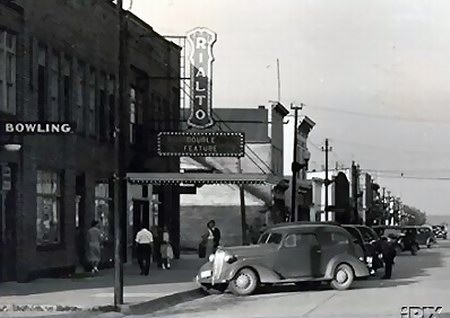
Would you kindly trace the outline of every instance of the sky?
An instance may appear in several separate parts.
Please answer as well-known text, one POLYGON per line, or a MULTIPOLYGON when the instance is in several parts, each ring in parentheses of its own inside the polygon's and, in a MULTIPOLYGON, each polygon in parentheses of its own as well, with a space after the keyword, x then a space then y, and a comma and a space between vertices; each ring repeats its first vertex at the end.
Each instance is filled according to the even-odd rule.
MULTIPOLYGON (((449 147, 450 125, 450 37, 450 1, 446 0, 333 0, 133 0, 131 10, 162 35, 185 35, 187 31, 200 26, 206 27, 217 33, 217 41, 214 47, 213 107, 256 107, 277 99, 277 76, 276 59, 280 60, 281 88, 281 103, 288 108, 291 103, 305 103, 300 115, 310 117, 317 124, 310 134, 311 168, 321 169, 325 158, 320 149, 326 137, 331 141, 330 166, 341 165, 349 168, 353 159, 364 171, 369 171, 379 184, 401 198, 404 203, 421 209, 430 215, 450 215, 450 151, 449 147)), ((290 174, 293 122, 291 117, 285 128, 285 174, 290 174)), ((124 8, 130 8, 130 0, 124 0, 124 8)))

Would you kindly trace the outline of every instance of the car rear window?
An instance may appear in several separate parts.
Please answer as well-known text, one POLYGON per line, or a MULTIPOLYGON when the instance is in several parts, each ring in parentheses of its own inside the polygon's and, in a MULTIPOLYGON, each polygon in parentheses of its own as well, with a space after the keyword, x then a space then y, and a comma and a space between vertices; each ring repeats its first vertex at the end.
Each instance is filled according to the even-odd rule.
POLYGON ((288 235, 285 239, 284 246, 288 248, 299 247, 303 246, 310 247, 315 245, 319 245, 315 234, 311 233, 293 233, 288 235))
POLYGON ((322 245, 345 245, 350 243, 349 239, 345 234, 337 232, 331 232, 326 231, 328 232, 323 232, 321 236, 320 235, 320 240, 322 245))

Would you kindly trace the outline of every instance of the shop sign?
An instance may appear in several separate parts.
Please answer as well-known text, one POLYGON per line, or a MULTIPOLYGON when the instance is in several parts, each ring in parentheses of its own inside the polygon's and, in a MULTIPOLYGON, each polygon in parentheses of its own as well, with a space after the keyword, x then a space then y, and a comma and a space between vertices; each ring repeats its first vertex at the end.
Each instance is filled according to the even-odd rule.
POLYGON ((191 50, 190 58, 191 100, 191 112, 187 122, 189 126, 202 129, 212 126, 214 123, 212 116, 212 66, 214 59, 212 49, 217 38, 217 34, 206 28, 197 28, 187 33, 187 38, 190 44, 191 50))
POLYGON ((162 132, 158 134, 158 154, 161 156, 177 156, 200 157, 243 157, 245 141, 244 133, 230 132, 162 132))

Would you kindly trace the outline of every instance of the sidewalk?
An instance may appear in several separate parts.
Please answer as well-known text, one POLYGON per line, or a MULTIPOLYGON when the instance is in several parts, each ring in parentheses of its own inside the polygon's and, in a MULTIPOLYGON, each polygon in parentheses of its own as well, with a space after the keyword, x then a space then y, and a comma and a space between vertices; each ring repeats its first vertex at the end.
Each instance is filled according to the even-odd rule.
MULTIPOLYGON (((8 282, 0 284, 0 312, 11 311, 27 311, 31 310, 44 311, 71 311, 92 309, 100 307, 112 306, 114 301, 113 295, 113 269, 106 269, 97 274, 81 278, 40 279, 27 283, 8 282)), ((197 290, 198 286, 194 283, 194 279, 200 266, 204 263, 205 259, 199 259, 197 255, 181 255, 180 260, 173 260, 171 270, 157 269, 153 263, 149 276, 140 276, 138 264, 124 265, 124 303, 130 305, 145 302, 176 294, 183 295, 187 292, 197 290)))

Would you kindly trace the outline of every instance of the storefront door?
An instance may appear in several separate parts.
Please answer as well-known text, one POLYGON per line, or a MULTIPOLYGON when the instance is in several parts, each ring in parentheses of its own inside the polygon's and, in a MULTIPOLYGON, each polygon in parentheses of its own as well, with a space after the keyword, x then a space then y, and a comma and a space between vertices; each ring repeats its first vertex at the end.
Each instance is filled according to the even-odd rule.
MULTIPOLYGON (((140 200, 133 200, 133 242, 136 235, 136 234, 141 230, 143 226, 146 226, 150 231, 150 206, 148 201, 140 200)), ((136 258, 136 249, 133 249, 133 258, 136 258)))
POLYGON ((85 265, 85 243, 86 231, 85 208, 85 197, 86 193, 85 182, 85 174, 80 174, 76 176, 76 183, 75 212, 76 238, 77 247, 76 245, 77 253, 78 265, 85 265))

